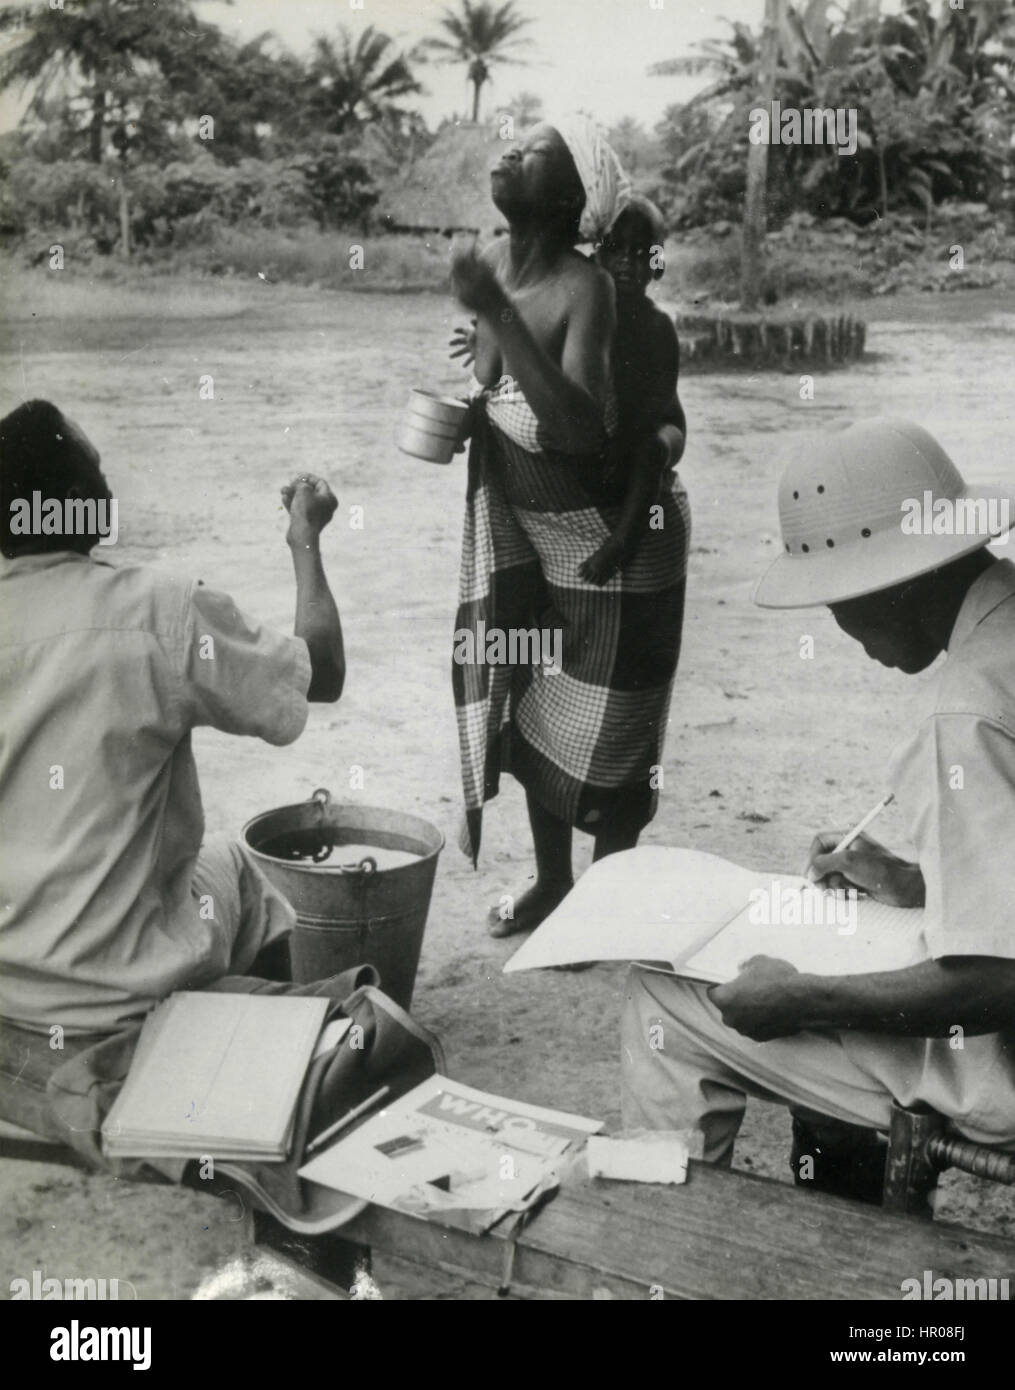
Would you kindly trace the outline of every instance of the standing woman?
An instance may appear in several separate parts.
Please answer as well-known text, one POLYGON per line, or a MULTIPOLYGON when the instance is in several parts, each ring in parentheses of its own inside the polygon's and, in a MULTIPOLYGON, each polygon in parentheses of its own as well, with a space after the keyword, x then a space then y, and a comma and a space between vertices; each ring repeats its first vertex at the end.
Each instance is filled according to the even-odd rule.
POLYGON ((510 234, 480 253, 464 251, 453 262, 453 285, 459 301, 476 315, 472 434, 453 676, 466 803, 466 849, 477 859, 483 803, 497 793, 501 771, 510 771, 525 788, 535 850, 536 881, 506 917, 493 908, 488 928, 495 937, 533 928, 554 909, 572 885, 572 827, 594 835, 596 857, 633 846, 655 811, 658 768, 682 626, 686 530, 673 503, 662 497, 662 528, 647 534, 636 552, 604 586, 584 581, 579 567, 610 536, 613 517, 602 493, 603 450, 616 418, 610 355, 615 325, 614 288, 608 274, 574 249, 578 241, 599 241, 628 200, 628 185, 615 155, 592 120, 578 116, 553 125, 540 124, 506 153, 491 174, 493 200, 508 222, 510 234), (535 629, 561 633, 558 665, 504 665, 458 658, 462 650, 482 659, 485 634, 535 629))

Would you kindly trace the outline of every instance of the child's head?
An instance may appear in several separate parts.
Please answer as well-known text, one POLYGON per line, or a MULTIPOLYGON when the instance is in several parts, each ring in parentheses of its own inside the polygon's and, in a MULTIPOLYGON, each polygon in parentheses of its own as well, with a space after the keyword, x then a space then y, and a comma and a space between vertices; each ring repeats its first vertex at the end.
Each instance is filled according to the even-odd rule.
POLYGON ((619 296, 642 296, 651 280, 660 278, 663 272, 662 255, 665 231, 662 215, 654 203, 639 195, 633 195, 604 238, 597 252, 598 263, 613 277, 619 296))

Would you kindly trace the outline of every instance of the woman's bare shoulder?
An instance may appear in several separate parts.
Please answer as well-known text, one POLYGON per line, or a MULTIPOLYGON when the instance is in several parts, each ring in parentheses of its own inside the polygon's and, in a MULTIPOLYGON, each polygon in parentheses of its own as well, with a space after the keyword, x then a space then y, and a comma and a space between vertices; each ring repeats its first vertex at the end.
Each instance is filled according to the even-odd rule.
POLYGON ((562 278, 570 295, 581 294, 586 301, 602 305, 604 310, 612 310, 615 303, 615 291, 612 279, 606 271, 592 260, 575 250, 564 262, 562 278))
POLYGON ((590 257, 586 256, 576 249, 571 249, 562 262, 565 273, 587 283, 601 283, 612 284, 612 280, 606 271, 590 257))

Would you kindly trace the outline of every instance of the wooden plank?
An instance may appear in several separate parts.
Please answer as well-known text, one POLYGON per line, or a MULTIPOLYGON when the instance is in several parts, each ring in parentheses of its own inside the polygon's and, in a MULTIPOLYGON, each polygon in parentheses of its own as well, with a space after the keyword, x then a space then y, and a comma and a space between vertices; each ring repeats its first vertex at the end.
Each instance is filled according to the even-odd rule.
POLYGON ((497 1288, 501 1285, 505 1255, 505 1241, 495 1235, 480 1237, 442 1227, 414 1217, 379 1207, 371 1207, 341 1228, 345 1238, 380 1252, 419 1264, 435 1267, 450 1274, 465 1276, 488 1287, 497 1288))
MULTIPOLYGON (((917 1220, 752 1176, 692 1162, 686 1186, 669 1187, 596 1181, 567 1186, 526 1227, 517 1243, 511 1288, 545 1298, 647 1298, 651 1295, 680 1299, 899 1299, 904 1278, 922 1278, 924 1269, 951 1278, 1015 1278, 1015 1243, 951 1225, 917 1220)), ((435 1266, 496 1288, 503 1279, 505 1241, 495 1236, 474 1237, 380 1208, 371 1208, 342 1231, 345 1237, 412 1261, 435 1266)))
POLYGON ((492 1285, 480 1283, 466 1272, 451 1273, 426 1265, 401 1259, 397 1256, 378 1252, 374 1262, 373 1277, 383 1299, 391 1301, 520 1301, 519 1294, 514 1292, 502 1299, 492 1285))
POLYGON ((893 1216, 878 1209, 805 1192, 762 1179, 692 1164, 687 1187, 666 1189, 599 1182, 561 1193, 542 1213, 528 1235, 528 1243, 548 1256, 567 1251, 568 1263, 560 1267, 555 1287, 566 1287, 578 1297, 588 1296, 589 1276, 624 1282, 631 1287, 659 1286, 667 1298, 876 1299, 900 1298, 902 1280, 929 1270, 952 1277, 1010 1277, 1015 1271, 1015 1244, 950 1226, 893 1216))

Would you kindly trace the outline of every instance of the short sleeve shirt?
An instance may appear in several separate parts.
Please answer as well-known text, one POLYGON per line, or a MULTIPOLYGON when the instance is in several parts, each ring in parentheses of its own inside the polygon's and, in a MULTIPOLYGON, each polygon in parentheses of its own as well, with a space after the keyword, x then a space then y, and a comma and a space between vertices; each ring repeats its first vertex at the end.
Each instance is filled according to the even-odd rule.
POLYGON ((297 738, 306 723, 311 661, 305 643, 255 625, 223 594, 143 568, 62 552, 0 561, 0 1015, 42 1030, 58 1025, 71 1032, 108 1031, 188 981, 213 951, 213 924, 202 921, 191 895, 191 880, 205 828, 190 733, 201 724, 283 745, 297 738))
POLYGON ((1015 597, 1015 564, 1002 560, 978 577, 967 593, 952 632, 947 657, 934 683, 931 709, 909 741, 896 750, 889 781, 907 818, 926 886, 926 939, 931 956, 974 955, 1015 959, 1015 597))

